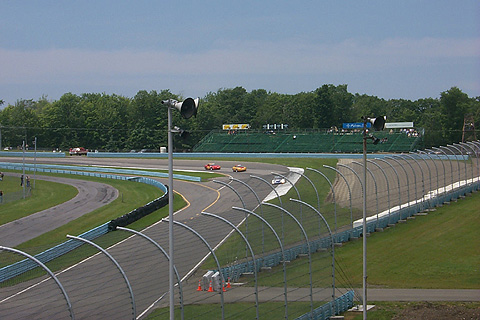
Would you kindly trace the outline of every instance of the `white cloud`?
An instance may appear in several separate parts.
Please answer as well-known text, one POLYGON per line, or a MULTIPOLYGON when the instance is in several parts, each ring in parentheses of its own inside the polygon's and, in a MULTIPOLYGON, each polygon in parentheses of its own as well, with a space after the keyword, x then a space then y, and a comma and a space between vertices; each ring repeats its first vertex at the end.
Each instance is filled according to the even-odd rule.
POLYGON ((289 42, 274 43, 256 42, 236 42, 224 43, 215 49, 196 53, 176 54, 166 51, 133 51, 129 50, 103 51, 64 49, 56 49, 33 51, 0 50, 0 83, 16 83, 36 81, 46 79, 83 77, 87 75, 103 77, 153 75, 224 74, 260 74, 264 75, 293 74, 337 73, 373 71, 377 68, 386 68, 402 67, 434 62, 441 59, 459 59, 480 58, 480 39, 443 39, 425 38, 423 39, 388 39, 381 42, 373 43, 368 41, 350 40, 332 44, 313 44, 289 42))
POLYGON ((169 51, 140 51, 126 50, 104 51, 65 49, 26 51, 0 49, 0 87, 5 101, 12 102, 16 99, 28 97, 35 98, 45 94, 55 99, 65 92, 109 92, 132 96, 137 90, 171 89, 174 93, 195 92, 198 96, 223 88, 242 86, 248 90, 261 88, 277 92, 292 93, 312 90, 326 83, 346 84, 356 92, 395 98, 417 98, 437 95, 453 86, 458 86, 472 96, 480 95, 479 77, 480 65, 480 38, 462 39, 442 39, 431 38, 417 39, 393 38, 377 42, 361 39, 351 39, 336 43, 307 43, 296 40, 280 42, 233 41, 215 44, 215 49, 190 53, 173 53, 169 51))

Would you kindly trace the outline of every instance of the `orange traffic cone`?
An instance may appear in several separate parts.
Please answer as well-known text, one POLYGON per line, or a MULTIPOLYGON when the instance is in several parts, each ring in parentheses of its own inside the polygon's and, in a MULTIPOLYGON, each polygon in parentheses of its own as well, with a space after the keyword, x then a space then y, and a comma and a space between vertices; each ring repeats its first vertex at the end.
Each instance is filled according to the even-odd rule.
POLYGON ((222 287, 222 291, 225 292, 226 292, 226 289, 224 283, 223 283, 222 287))
POLYGON ((197 291, 202 291, 201 284, 201 280, 199 280, 197 291))
POLYGON ((227 283, 227 288, 231 288, 230 279, 229 277, 227 283))
POLYGON ((208 292, 214 292, 212 285, 212 281, 210 281, 210 283, 209 287, 208 292))

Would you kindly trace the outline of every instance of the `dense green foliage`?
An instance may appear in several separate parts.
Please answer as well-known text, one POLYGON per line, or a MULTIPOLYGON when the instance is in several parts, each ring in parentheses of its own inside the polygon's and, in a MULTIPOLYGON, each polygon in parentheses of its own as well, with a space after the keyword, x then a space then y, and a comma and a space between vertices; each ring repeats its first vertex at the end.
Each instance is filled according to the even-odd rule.
MULTIPOLYGON (((461 141, 464 117, 471 114, 477 124, 480 119, 480 97, 471 98, 456 87, 441 93, 439 98, 429 98, 413 101, 401 99, 386 100, 379 97, 349 93, 346 85, 335 86, 330 84, 319 87, 315 91, 292 94, 279 94, 260 89, 248 92, 242 87, 223 89, 209 93, 201 99, 198 117, 188 120, 182 119, 178 112, 173 112, 173 124, 191 132, 187 140, 175 139, 175 150, 189 150, 210 131, 222 128, 222 124, 250 124, 251 128, 259 130, 266 124, 288 124, 288 130, 341 128, 343 122, 361 122, 361 117, 386 115, 389 122, 413 121, 416 128, 425 128, 425 147, 442 145, 461 141)), ((132 98, 96 93, 75 94, 66 93, 59 100, 49 101, 44 97, 38 100, 19 100, 13 105, 9 105, 0 111, 1 141, 3 147, 22 145, 23 140, 29 145, 37 137, 38 147, 48 149, 59 148, 63 150, 72 147, 82 146, 91 149, 110 151, 127 151, 133 149, 156 149, 167 144, 167 111, 160 101, 171 98, 181 101, 184 97, 176 95, 167 90, 157 91, 140 91, 132 98)))

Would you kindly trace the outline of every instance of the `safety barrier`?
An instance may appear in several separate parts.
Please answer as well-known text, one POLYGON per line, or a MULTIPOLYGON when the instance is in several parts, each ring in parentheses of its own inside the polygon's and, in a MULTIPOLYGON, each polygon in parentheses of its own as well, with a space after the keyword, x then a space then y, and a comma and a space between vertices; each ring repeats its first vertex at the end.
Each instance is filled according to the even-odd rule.
POLYGON ((61 152, 34 152, 30 151, 23 153, 25 152, 17 151, 0 151, 0 157, 22 157, 24 156, 30 158, 36 157, 39 158, 65 158, 65 153, 61 152))
MULTIPOLYGON (((74 240, 69 240, 36 255, 34 257, 44 264, 73 250, 82 245, 82 243, 74 240)), ((0 282, 5 281, 37 267, 37 264, 33 261, 29 259, 25 259, 15 263, 4 267, 0 269, 0 282)), ((108 232, 108 223, 106 223, 79 235, 79 237, 90 240, 92 240, 108 232)))
POLYGON ((333 316, 337 315, 344 312, 353 307, 354 291, 349 291, 339 297, 335 298, 335 300, 327 303, 313 310, 313 315, 310 312, 296 318, 296 320, 325 320, 329 319, 333 316))
MULTIPOLYGON (((168 173, 149 171, 138 170, 122 169, 110 168, 102 167, 80 166, 57 165, 37 164, 28 164, 0 162, 0 168, 15 170, 22 170, 23 168, 30 171, 34 170, 42 172, 61 173, 85 175, 91 175, 95 176, 95 173, 110 173, 141 176, 149 176, 153 177, 166 178, 168 177, 168 173)), ((174 179, 190 181, 201 181, 200 177, 189 176, 178 174, 173 174, 174 179)))
POLYGON ((120 217, 110 221, 108 224, 108 231, 114 231, 118 227, 124 227, 161 208, 168 204, 168 186, 167 188, 167 192, 160 197, 154 200, 139 208, 135 209, 124 215, 120 217))

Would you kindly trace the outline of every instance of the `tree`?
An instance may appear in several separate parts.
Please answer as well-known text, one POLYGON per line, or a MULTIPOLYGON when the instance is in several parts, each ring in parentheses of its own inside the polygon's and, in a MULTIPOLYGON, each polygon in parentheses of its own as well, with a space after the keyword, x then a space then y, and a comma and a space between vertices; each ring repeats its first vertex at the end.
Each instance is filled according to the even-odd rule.
POLYGON ((350 122, 350 113, 353 102, 353 95, 347 92, 347 85, 336 86, 329 84, 315 90, 315 96, 313 113, 314 121, 313 128, 329 128, 334 126, 341 127, 343 122, 350 122))
POLYGON ((453 87, 449 90, 441 93, 440 102, 441 111, 442 115, 441 119, 441 123, 443 130, 443 136, 446 142, 456 142, 461 141, 463 124, 464 118, 470 107, 471 102, 467 94, 463 93, 458 87, 453 87))
POLYGON ((24 140, 26 145, 30 145, 30 137, 36 134, 30 129, 38 125, 39 119, 35 111, 36 105, 36 101, 29 99, 31 100, 18 100, 14 105, 10 105, 3 109, 0 117, 2 126, 7 127, 2 132, 3 144, 13 146, 21 146, 24 140))
POLYGON ((417 120, 413 120, 415 127, 424 128, 424 143, 426 148, 429 148, 433 146, 445 145, 444 139, 442 135, 442 131, 441 122, 442 117, 439 100, 431 98, 426 99, 420 99, 414 102, 417 115, 417 120))
POLYGON ((369 117, 387 116, 387 121, 395 121, 395 119, 390 116, 391 110, 388 109, 387 104, 385 100, 377 97, 376 96, 360 95, 358 93, 354 95, 354 100, 351 113, 353 122, 361 122, 362 117, 366 116, 369 117))
MULTIPOLYGON (((266 124, 288 124, 289 130, 317 129, 327 129, 333 126, 339 127, 345 122, 360 122, 363 116, 375 117, 386 114, 388 122, 414 121, 415 127, 425 127, 425 143, 426 147, 442 145, 460 141, 462 136, 463 119, 466 114, 473 115, 476 123, 480 122, 480 97, 470 98, 457 87, 441 93, 440 98, 431 98, 412 101, 405 99, 386 100, 373 96, 348 93, 347 85, 326 84, 313 91, 294 94, 281 94, 260 89, 249 92, 242 87, 223 89, 208 93, 201 101, 197 117, 185 121, 178 112, 172 112, 172 124, 190 132, 190 140, 174 139, 176 149, 190 149, 212 130, 220 130, 223 124, 250 124, 252 129, 259 130, 266 124)), ((48 101, 45 96, 38 100, 21 100, 0 110, 0 124, 2 128, 2 139, 5 145, 21 145, 22 141, 31 142, 34 136, 39 138, 43 147, 66 149, 77 146, 112 151, 124 151, 132 149, 156 149, 167 144, 167 109, 160 101, 168 99, 185 100, 167 90, 148 92, 142 89, 133 98, 95 93, 74 94, 66 93, 58 101, 48 101)))

